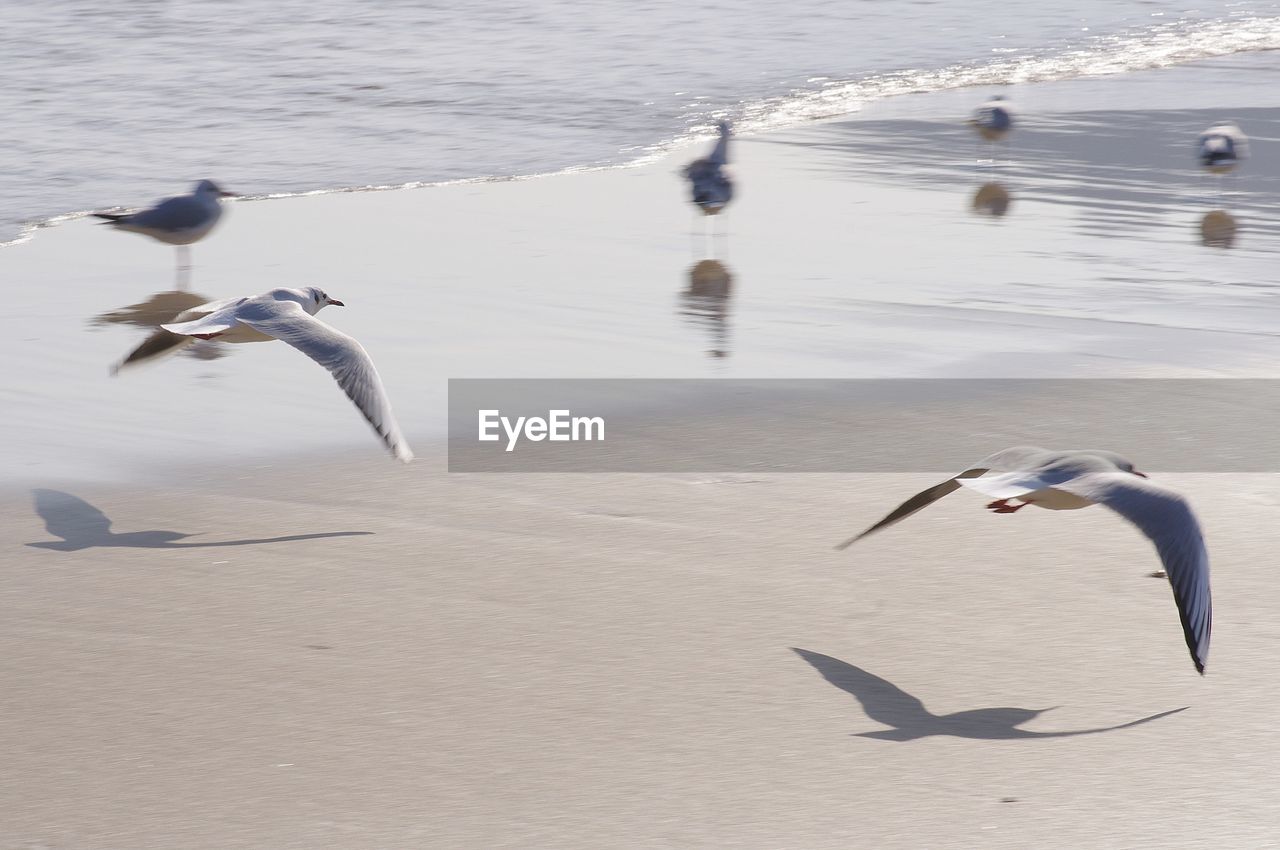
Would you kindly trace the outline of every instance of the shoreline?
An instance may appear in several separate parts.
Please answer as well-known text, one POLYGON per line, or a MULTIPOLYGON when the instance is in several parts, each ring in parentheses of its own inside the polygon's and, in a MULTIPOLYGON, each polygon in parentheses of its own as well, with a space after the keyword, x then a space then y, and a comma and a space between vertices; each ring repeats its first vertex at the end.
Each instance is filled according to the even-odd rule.
MULTIPOLYGON (((1239 245, 1229 251, 1198 245, 1193 176, 1178 147, 1164 151, 1140 197, 1133 186, 1091 178, 1050 179, 1085 153, 1131 160, 1147 143, 1141 134, 1118 135, 1114 150, 1078 149, 1096 129, 1062 134, 1063 113, 1031 114, 1022 130, 1027 149, 1011 166, 978 172, 957 164, 975 148, 959 118, 963 92, 904 98, 858 116, 735 140, 732 158, 742 196, 716 224, 723 236, 702 235, 708 223, 692 217, 677 170, 689 151, 647 165, 409 191, 342 192, 231 206, 219 230, 195 247, 191 300, 253 294, 278 285, 319 285, 351 306, 321 316, 369 349, 412 446, 442 438, 447 377, 827 378, 964 377, 1256 377, 1269 375, 1280 348, 1266 304, 1279 239, 1256 218, 1280 192, 1280 172, 1267 171, 1268 138, 1257 139, 1239 245), (967 209, 972 191, 991 179, 1008 181, 1014 197, 1004 218, 976 216, 967 209), (911 146, 875 144, 883 132, 913 135, 935 153, 923 162, 911 146)), ((0 355, 29 365, 0 396, 16 414, 0 430, 0 457, 9 480, 38 484, 45 477, 125 478, 198 458, 259 464, 289 454, 348 451, 380 463, 378 445, 326 373, 284 345, 226 347, 216 360, 169 359, 108 379, 107 368, 142 338, 145 312, 174 295, 170 249, 79 220, 50 230, 29 243, 0 250, 0 274, 32 282, 0 325, 0 355)), ((1189 76, 1206 76, 1210 92, 1239 77, 1239 61, 1112 78, 1025 86, 1021 97, 1064 106, 1094 104, 1101 88, 1138 101, 1189 76)), ((1169 136, 1203 119, 1158 111, 1134 113, 1136 121, 1163 121, 1169 136)), ((1272 120, 1280 136, 1280 111, 1254 116, 1255 126, 1272 120)))

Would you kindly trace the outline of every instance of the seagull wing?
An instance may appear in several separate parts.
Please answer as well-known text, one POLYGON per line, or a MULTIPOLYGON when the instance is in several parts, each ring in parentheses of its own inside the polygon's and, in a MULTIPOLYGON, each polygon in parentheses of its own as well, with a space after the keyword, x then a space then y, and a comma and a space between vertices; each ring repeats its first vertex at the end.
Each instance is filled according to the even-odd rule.
POLYGON ((208 302, 187 308, 173 319, 174 322, 184 322, 204 315, 208 315, 239 304, 247 300, 246 296, 237 298, 221 299, 208 302))
POLYGON ((412 460, 413 455, 399 429, 382 383, 370 357, 358 341, 311 316, 297 302, 254 299, 240 307, 236 315, 238 321, 272 337, 279 339, 296 348, 328 370, 396 458, 406 463, 412 460))
POLYGON ((184 195, 167 199, 152 207, 129 216, 124 221, 131 225, 162 231, 182 231, 200 227, 206 224, 212 216, 216 216, 218 208, 193 195, 184 195))
POLYGON ((1097 473, 1083 476, 1056 487, 1110 507, 1138 527, 1155 545, 1173 590, 1186 642, 1197 671, 1203 674, 1209 650, 1212 618, 1209 559, 1199 524, 1188 502, 1176 492, 1127 473, 1097 473))
POLYGON ((242 299, 214 312, 204 314, 194 313, 199 317, 188 321, 177 321, 160 325, 160 328, 175 334, 190 336, 219 334, 233 328, 239 320, 238 309, 246 299, 242 299))
POLYGON ((992 455, 966 469, 949 479, 920 492, 910 498, 881 520, 864 531, 838 545, 836 549, 845 549, 862 538, 902 520, 954 491, 960 487, 962 479, 972 479, 994 470, 998 471, 1033 468, 1039 458, 1050 454, 1045 449, 1026 446, 1007 449, 992 455))

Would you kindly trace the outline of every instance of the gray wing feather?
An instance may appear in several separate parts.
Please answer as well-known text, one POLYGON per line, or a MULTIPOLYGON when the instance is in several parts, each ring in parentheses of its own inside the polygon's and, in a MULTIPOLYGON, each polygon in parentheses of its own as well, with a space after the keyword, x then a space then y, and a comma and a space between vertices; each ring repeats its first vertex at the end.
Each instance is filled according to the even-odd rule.
POLYGON ((1106 505, 1138 527, 1155 545, 1172 588, 1186 642, 1197 671, 1203 674, 1206 665, 1210 642, 1212 618, 1209 559, 1199 524, 1188 502, 1180 494, 1125 472, 1088 475, 1056 487, 1106 505))
POLYGON ((1050 452, 1039 447, 1019 446, 998 452, 973 465, 949 479, 920 492, 910 498, 881 520, 864 531, 836 546, 838 550, 846 549, 855 542, 881 529, 894 524, 960 488, 959 479, 976 478, 990 471, 1015 471, 1035 468, 1040 458, 1050 456, 1050 452))
POLYGON ((176 322, 187 321, 203 315, 208 315, 219 311, 231 306, 238 305, 250 299, 246 297, 237 297, 235 298, 221 299, 208 302, 191 307, 174 317, 171 321, 176 322))
POLYGON ((358 341, 309 315, 295 302, 253 300, 241 306, 235 315, 238 321, 272 337, 279 339, 296 348, 327 369, 350 399, 358 408, 389 450, 399 459, 406 463, 413 459, 413 455, 398 427, 383 385, 370 357, 358 341))
POLYGON ((186 195, 167 199, 152 207, 129 216, 125 221, 132 225, 168 231, 181 231, 200 227, 208 223, 211 216, 217 215, 217 207, 211 207, 194 196, 186 195))

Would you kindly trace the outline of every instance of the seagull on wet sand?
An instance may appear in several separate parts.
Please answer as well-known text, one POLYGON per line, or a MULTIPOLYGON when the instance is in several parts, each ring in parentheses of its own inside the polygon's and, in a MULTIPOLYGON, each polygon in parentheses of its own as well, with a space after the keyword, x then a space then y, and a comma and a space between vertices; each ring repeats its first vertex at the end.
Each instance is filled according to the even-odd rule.
POLYGON ((212 230, 222 216, 221 197, 236 197, 211 180, 201 180, 191 193, 166 199, 147 209, 131 213, 93 213, 93 215, 119 230, 144 234, 164 243, 178 247, 178 262, 180 270, 187 256, 188 246, 200 240, 212 230))
POLYGON ((412 460, 413 455, 399 429, 381 380, 368 354, 359 342, 315 318, 317 312, 327 306, 346 306, 315 286, 299 289, 279 288, 258 296, 216 301, 184 312, 160 328, 176 336, 168 349, 136 350, 124 363, 130 364, 153 357, 198 339, 235 343, 281 340, 296 348, 328 370, 396 458, 406 463, 412 460))
POLYGON ((1223 174, 1233 170, 1239 163, 1248 158, 1249 150, 1247 137, 1235 123, 1223 122, 1207 129, 1197 138, 1197 158, 1201 166, 1212 173, 1223 174))
POLYGON ((1001 140, 1010 132, 1013 126, 1013 117, 1008 101, 1002 96, 997 95, 985 102, 976 109, 969 121, 985 141, 992 142, 1001 140))
POLYGON ((720 135, 709 156, 694 161, 685 167, 684 174, 691 184, 692 200, 706 215, 716 215, 731 201, 733 194, 733 183, 723 169, 728 164, 728 147, 731 131, 730 124, 726 121, 721 121, 717 124, 720 135))
POLYGON ((1212 615, 1208 556, 1198 522, 1187 500, 1175 492, 1151 482, 1126 459, 1112 452, 1088 450, 1052 451, 1036 447, 1014 447, 992 455, 943 482, 916 494, 874 525, 836 547, 841 550, 864 537, 896 523, 963 486, 995 498, 986 507, 996 513, 1013 513, 1029 505, 1054 510, 1071 510, 1102 503, 1136 525, 1155 545, 1170 583, 1181 620, 1184 637, 1197 671, 1203 674, 1209 649, 1212 615))

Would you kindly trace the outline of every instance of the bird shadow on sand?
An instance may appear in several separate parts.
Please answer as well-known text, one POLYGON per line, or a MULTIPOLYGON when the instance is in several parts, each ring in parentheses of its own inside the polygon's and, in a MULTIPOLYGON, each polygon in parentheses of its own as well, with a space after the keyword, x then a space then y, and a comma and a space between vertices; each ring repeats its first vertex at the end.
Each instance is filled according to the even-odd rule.
POLYGON ((1035 738, 1055 738, 1094 734, 1128 728, 1184 711, 1187 707, 1170 710, 1118 725, 1073 731, 1039 732, 1018 728, 1049 709, 1036 710, 1012 707, 999 707, 975 709, 940 716, 930 713, 921 701, 888 681, 836 658, 797 648, 792 649, 815 669, 826 681, 856 698, 869 718, 892 728, 856 734, 861 737, 892 741, 908 741, 929 736, 940 735, 986 740, 1005 740, 1035 738))
POLYGON ((155 530, 117 533, 110 530, 111 520, 96 507, 73 495, 60 491, 36 488, 32 491, 36 513, 44 520, 47 531, 61 540, 25 544, 30 547, 64 551, 75 551, 97 547, 123 547, 177 549, 240 546, 340 537, 369 535, 374 532, 358 531, 342 531, 223 541, 193 542, 176 542, 196 535, 164 530, 155 530))

